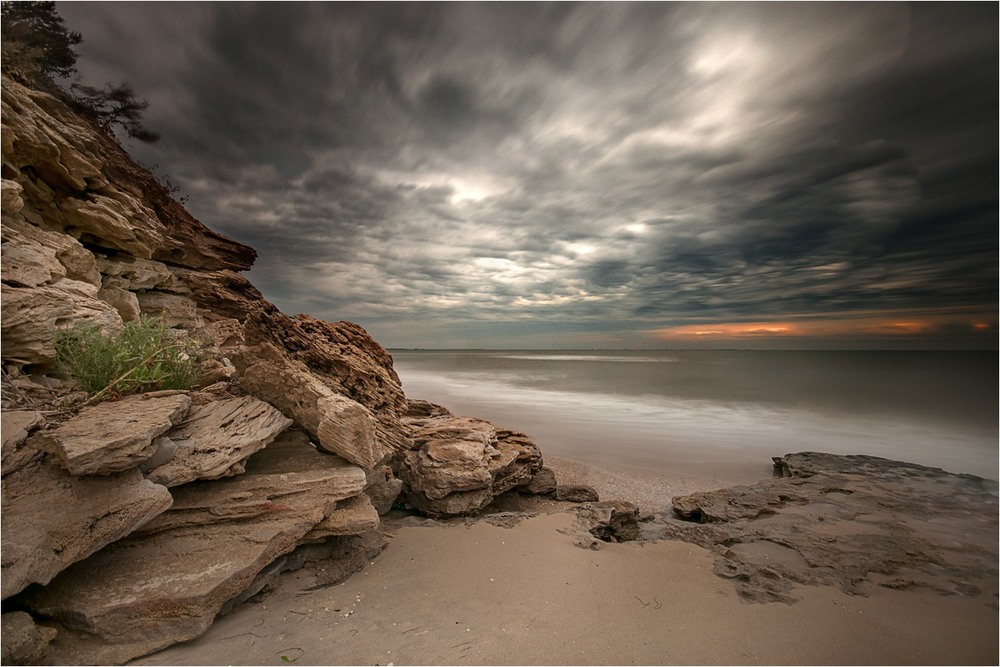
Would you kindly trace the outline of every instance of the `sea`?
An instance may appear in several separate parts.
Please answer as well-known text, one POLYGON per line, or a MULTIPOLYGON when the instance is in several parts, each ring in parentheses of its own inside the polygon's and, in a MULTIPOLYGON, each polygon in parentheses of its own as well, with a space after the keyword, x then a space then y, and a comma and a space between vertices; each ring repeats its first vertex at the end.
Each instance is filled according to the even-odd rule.
POLYGON ((770 475, 773 457, 803 450, 879 456, 998 480, 998 381, 996 352, 972 351, 797 351, 725 350, 603 351, 391 350, 406 397, 441 404, 455 414, 484 418, 503 428, 528 433, 545 454, 588 465, 635 469, 652 473, 693 475, 729 484, 753 482, 770 475))

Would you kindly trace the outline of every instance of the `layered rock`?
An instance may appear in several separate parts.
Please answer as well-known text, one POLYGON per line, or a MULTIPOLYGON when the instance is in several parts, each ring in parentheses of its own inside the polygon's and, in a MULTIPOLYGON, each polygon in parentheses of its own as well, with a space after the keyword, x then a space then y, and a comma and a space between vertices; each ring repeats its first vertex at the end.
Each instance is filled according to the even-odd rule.
POLYGON ((403 495, 408 503, 429 515, 468 515, 478 513, 500 494, 529 483, 542 466, 541 453, 525 434, 499 429, 487 421, 453 415, 447 409, 422 401, 414 401, 404 422, 410 427, 413 437, 413 447, 398 454, 394 460, 394 467, 403 484, 403 495))
POLYGON ((898 588, 922 587, 944 594, 976 595, 978 591, 971 582, 984 573, 996 570, 997 497, 990 492, 995 484, 969 475, 954 475, 938 469, 867 456, 843 456, 806 452, 775 459, 776 479, 673 499, 673 510, 679 520, 668 520, 662 534, 695 542, 717 550, 715 573, 734 580, 743 599, 756 602, 795 602, 794 587, 799 584, 834 585, 851 594, 862 594, 872 584, 898 588), (962 522, 951 520, 961 514, 962 522))
POLYGON ((49 430, 33 436, 28 444, 34 448, 53 454, 56 460, 73 475, 109 474, 135 468, 154 454, 157 448, 154 440, 166 432, 186 415, 191 402, 190 397, 183 393, 170 392, 167 396, 136 395, 127 397, 119 401, 102 403, 83 408, 77 416, 49 430))
POLYGON ((154 482, 170 487, 201 479, 216 479, 244 472, 244 462, 252 455, 263 448, 293 422, 269 404, 249 396, 214 401, 196 406, 189 411, 182 424, 170 430, 166 436, 175 448, 169 458, 158 466, 150 466, 147 478, 154 482))
POLYGON ((170 507, 172 500, 167 488, 145 480, 137 469, 99 477, 88 476, 76 477, 42 460, 35 459, 2 479, 3 516, 2 531, 2 597, 6 599, 22 590, 30 583, 45 584, 71 564, 87 557, 109 544, 127 535, 170 507))
POLYGON ((59 634, 52 646, 52 658, 58 663, 75 664, 117 663, 202 634, 226 602, 242 593, 264 568, 280 556, 293 550, 313 529, 336 510, 337 502, 362 495, 365 479, 364 470, 331 456, 323 467, 312 467, 308 451, 303 457, 287 455, 287 449, 263 449, 248 462, 246 474, 236 477, 175 487, 173 508, 137 531, 68 569, 43 589, 26 596, 25 603, 37 614, 60 621, 59 634))

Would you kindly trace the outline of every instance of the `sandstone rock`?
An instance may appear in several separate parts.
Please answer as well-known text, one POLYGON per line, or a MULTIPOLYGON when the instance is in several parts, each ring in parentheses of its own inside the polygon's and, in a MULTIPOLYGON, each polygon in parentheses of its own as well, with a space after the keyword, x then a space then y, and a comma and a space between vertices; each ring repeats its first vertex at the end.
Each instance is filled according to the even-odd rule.
POLYGON ((21 196, 23 192, 23 187, 15 181, 5 178, 0 181, 0 207, 4 216, 13 216, 18 214, 24 207, 24 202, 21 196))
POLYGON ((378 422, 362 404, 337 394, 299 362, 283 358, 272 347, 268 358, 252 365, 243 372, 240 383, 248 392, 272 404, 291 416, 317 440, 318 446, 366 468, 373 468, 394 452, 379 435, 378 422))
POLYGON ((2 456, 2 474, 6 476, 28 462, 33 456, 24 456, 19 454, 19 446, 27 439, 29 432, 44 420, 40 412, 29 410, 4 410, 2 414, 2 456))
POLYGON ((156 450, 155 439, 169 430, 186 415, 192 400, 185 394, 178 394, 152 397, 140 394, 127 397, 115 402, 105 402, 83 408, 77 416, 48 431, 37 434, 29 442, 30 446, 54 455, 60 464, 74 475, 103 475, 134 468, 151 457, 156 450))
POLYGON ((596 538, 605 542, 622 542, 638 540, 641 536, 641 530, 638 524, 639 520, 639 508, 635 505, 626 501, 606 501, 588 503, 577 508, 577 515, 587 524, 587 530, 596 538))
POLYGON ((522 434, 497 428, 485 420, 455 416, 443 408, 422 402, 416 404, 403 421, 412 428, 413 448, 396 455, 393 466, 403 483, 403 493, 407 502, 424 512, 433 515, 465 515, 478 513, 497 496, 509 490, 528 483, 542 465, 540 452, 528 437, 522 434))
POLYGON ((555 488, 555 497, 558 501, 578 503, 595 502, 599 501, 599 494, 592 486, 580 484, 578 485, 560 485, 555 488))
POLYGON ((393 475, 391 467, 385 466, 378 469, 366 471, 367 481, 364 492, 368 496, 377 512, 380 516, 385 514, 391 510, 392 506, 401 492, 403 483, 393 475))
POLYGON ((291 319, 266 302, 260 302, 245 320, 248 343, 255 344, 268 341, 281 348, 282 355, 304 365, 306 370, 337 394, 355 401, 369 410, 375 419, 377 440, 381 449, 389 454, 407 448, 411 445, 409 430, 400 421, 406 410, 406 400, 398 377, 392 367, 392 356, 357 325, 348 322, 328 323, 302 314, 291 319))
POLYGON ((117 288, 133 292, 149 290, 157 290, 180 293, 188 291, 186 287, 164 263, 126 255, 99 256, 97 264, 103 279, 103 288, 117 288))
POLYGON ((26 209, 41 213, 48 229, 61 231, 95 246, 124 251, 137 257, 160 260, 189 268, 210 270, 229 269, 244 270, 250 267, 255 257, 253 250, 207 229, 185 211, 149 172, 139 167, 114 141, 98 132, 51 95, 29 89, 5 76, 2 88, 2 145, 6 171, 16 171, 14 178, 24 190, 20 195, 26 209))
POLYGON ((119 288, 111 287, 106 287, 98 291, 97 298, 107 303, 117 311, 123 322, 139 322, 141 318, 141 312, 138 300, 134 293, 119 288))
POLYGON ((519 492, 538 495, 545 495, 555 493, 557 488, 557 481, 554 471, 547 467, 542 466, 538 472, 533 475, 530 481, 526 484, 517 488, 519 492))
POLYGON ((305 536, 304 540, 318 540, 333 536, 357 535, 379 527, 379 515, 366 494, 362 493, 338 502, 335 509, 329 513, 305 536))
POLYGON ((361 494, 365 480, 364 471, 337 458, 314 451, 294 452, 296 440, 260 451, 248 463, 246 475, 174 488, 174 507, 137 532, 66 570, 44 589, 25 596, 25 603, 38 613, 61 622, 51 659, 62 664, 120 663, 203 633, 226 602, 248 588, 264 567, 291 550, 342 500, 361 494), (325 466, 311 467, 316 457, 323 457, 325 466))
POLYGON ((155 317, 165 326, 172 328, 195 329, 202 327, 205 323, 195 302, 186 296, 156 291, 143 291, 136 295, 141 313, 146 316, 155 317))
POLYGON ((57 634, 56 630, 47 627, 36 625, 31 616, 24 612, 11 612, 2 614, 2 665, 33 665, 44 664, 49 644, 57 634))
POLYGON ((937 469, 867 456, 843 456, 806 452, 775 459, 777 474, 788 476, 762 481, 756 484, 674 498, 674 519, 666 519, 662 535, 691 541, 716 550, 715 573, 735 581, 740 596, 751 602, 795 602, 795 585, 834 585, 851 594, 864 594, 870 586, 923 587, 942 594, 977 595, 977 589, 969 583, 997 567, 997 497, 991 493, 996 484, 970 475, 953 475, 937 469))
POLYGON ((138 470, 99 477, 74 477, 42 460, 37 460, 2 478, 3 513, 2 536, 2 595, 4 599, 22 590, 30 583, 46 584, 63 569, 121 538, 169 507, 172 501, 166 488, 144 480, 138 470))
POLYGON ((2 229, 3 281, 16 286, 31 287, 54 283, 64 278, 87 283, 96 287, 100 286, 101 280, 94 255, 73 238, 64 234, 42 230, 20 218, 11 217, 5 210, 2 229))
POLYGON ((191 408, 183 422, 169 431, 167 436, 176 448, 172 458, 152 469, 147 476, 151 481, 170 487, 200 479, 215 479, 244 472, 242 462, 274 440, 276 435, 293 423, 270 405, 252 397, 247 396, 211 402, 191 408))
POLYGON ((67 329, 78 323, 85 324, 96 324, 109 333, 119 332, 123 325, 120 315, 113 307, 97 298, 95 288, 92 296, 79 291, 73 283, 63 280, 55 284, 30 288, 15 288, 4 285, 2 289, 2 320, 0 326, 4 359, 24 364, 37 364, 44 367, 55 367, 55 350, 53 341, 57 331, 67 329))

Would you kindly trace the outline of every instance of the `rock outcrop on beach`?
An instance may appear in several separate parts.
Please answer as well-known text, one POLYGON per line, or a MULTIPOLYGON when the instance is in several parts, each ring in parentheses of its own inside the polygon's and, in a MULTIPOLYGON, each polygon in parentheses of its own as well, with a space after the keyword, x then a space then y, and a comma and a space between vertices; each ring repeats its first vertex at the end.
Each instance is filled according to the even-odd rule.
POLYGON ((693 494, 673 499, 674 518, 666 519, 659 536, 687 540, 716 551, 715 573, 735 581, 741 598, 754 602, 795 602, 794 587, 802 584, 835 586, 850 594, 863 594, 868 586, 876 585, 899 589, 920 587, 947 595, 975 595, 981 592, 970 582, 997 569, 998 502, 995 483, 969 475, 955 475, 939 469, 868 456, 845 456, 807 452, 774 458, 776 477, 756 484, 693 494))
POLYGON ((110 663, 124 661, 201 634, 218 614, 262 590, 280 572, 319 562, 317 585, 342 579, 385 546, 375 529, 403 490, 413 506, 434 515, 474 514, 499 493, 530 482, 541 467, 541 454, 528 437, 500 429, 480 420, 467 420, 466 443, 432 444, 426 432, 414 446, 415 423, 388 353, 358 325, 283 314, 240 274, 254 262, 256 251, 210 230, 191 216, 149 172, 135 164, 114 140, 56 98, 3 76, 2 96, 2 216, 3 506, 2 569, 4 613, 4 662, 110 663), (191 390, 156 392, 90 403, 59 364, 55 344, 59 333, 85 323, 112 335, 144 317, 155 317, 195 351, 199 376, 191 390))

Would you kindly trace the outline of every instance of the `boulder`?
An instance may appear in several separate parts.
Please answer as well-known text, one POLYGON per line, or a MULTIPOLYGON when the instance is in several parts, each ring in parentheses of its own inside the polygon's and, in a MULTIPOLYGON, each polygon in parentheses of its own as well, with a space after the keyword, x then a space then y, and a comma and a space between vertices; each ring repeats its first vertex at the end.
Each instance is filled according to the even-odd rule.
POLYGON ((58 636, 52 647, 51 659, 58 664, 118 664, 175 643, 197 637, 207 629, 226 602, 240 595, 271 562, 294 549, 336 506, 337 502, 361 494, 366 479, 363 470, 334 456, 295 451, 296 441, 259 451, 247 464, 247 473, 238 477, 174 487, 174 506, 142 529, 68 569, 43 589, 24 596, 27 607, 60 623, 58 636), (323 457, 322 466, 311 466, 316 457, 323 457))
POLYGON ((138 299, 134 293, 115 287, 105 287, 98 291, 97 298, 107 303, 117 311, 123 322, 139 322, 141 317, 141 312, 138 299))
POLYGON ((22 612, 11 612, 2 614, 2 661, 2 665, 34 665, 45 664, 49 643, 55 638, 57 631, 51 628, 37 625, 29 614, 22 612))
POLYGON ((357 325, 347 322, 330 323, 304 315, 288 317, 266 301, 255 303, 245 320, 248 344, 268 342, 279 348, 280 356, 303 364, 306 370, 336 394, 350 399, 364 406, 374 416, 377 442, 380 450, 390 454, 411 446, 409 430, 400 422, 407 409, 406 400, 398 377, 392 367, 392 356, 357 325))
POLYGON ((599 502, 600 498, 598 492, 592 486, 581 484, 575 485, 558 485, 555 490, 555 499, 559 501, 576 503, 599 502))
POLYGON ((270 405, 252 397, 246 396, 210 402, 191 408, 183 422, 168 431, 166 436, 175 447, 173 455, 160 465, 151 468, 147 476, 151 481, 170 487, 200 479, 215 479, 242 473, 246 459, 264 447, 289 426, 292 422, 270 405))
POLYGON ((338 394, 312 373, 300 362, 285 358, 273 346, 264 346, 262 354, 264 358, 245 369, 240 380, 241 386, 250 393, 272 404, 293 417, 297 423, 314 437, 319 447, 367 469, 372 469, 395 451, 379 435, 378 423, 369 410, 359 403, 338 394))
POLYGON ((538 495, 542 495, 555 494, 557 487, 557 481, 554 471, 547 467, 543 466, 538 472, 534 474, 528 483, 517 488, 517 491, 524 493, 538 495))
POLYGON ((394 470, 403 483, 403 493, 407 502, 429 515, 469 515, 478 513, 498 495, 528 483, 542 465, 541 454, 530 438, 520 433, 499 429, 485 420, 456 416, 439 406, 419 401, 403 420, 411 429, 413 440, 412 448, 397 455, 393 461, 394 470))
POLYGON ((377 528, 380 522, 379 515, 366 494, 362 493, 353 497, 337 502, 336 507, 305 536, 305 540, 320 540, 333 536, 357 535, 377 528))
POLYGON ((126 397, 118 401, 101 403, 83 408, 78 415, 48 431, 38 433, 29 440, 29 446, 53 454, 58 462, 73 475, 104 475, 137 467, 152 456, 157 448, 153 441, 168 431, 187 414, 192 399, 184 392, 167 395, 140 394, 126 397))
POLYGON ((137 469, 101 477, 75 477, 56 467, 41 460, 36 460, 2 478, 3 523, 2 527, 2 595, 4 599, 21 591, 30 583, 46 584, 62 570, 126 535, 170 507, 172 499, 166 488, 145 480, 137 469))

